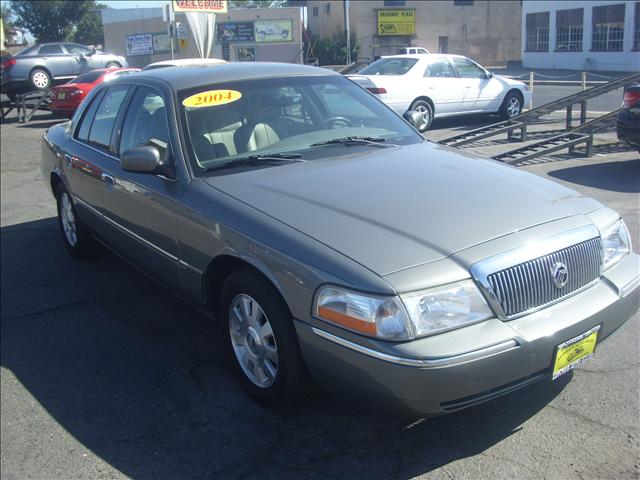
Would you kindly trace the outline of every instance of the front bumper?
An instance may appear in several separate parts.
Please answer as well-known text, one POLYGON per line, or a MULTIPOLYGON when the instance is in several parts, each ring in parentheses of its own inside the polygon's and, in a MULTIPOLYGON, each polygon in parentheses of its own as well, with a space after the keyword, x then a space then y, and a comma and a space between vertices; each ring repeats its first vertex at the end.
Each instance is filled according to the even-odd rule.
POLYGON ((300 321, 295 322, 302 353, 309 370, 320 385, 328 389, 357 398, 366 404, 410 415, 432 415, 454 411, 480 403, 542 379, 550 379, 554 352, 557 345, 601 324, 598 343, 623 325, 638 308, 640 300, 640 257, 632 253, 604 275, 596 285, 557 304, 524 317, 505 322, 495 319, 452 331, 402 344, 366 341, 335 327, 318 328, 300 321), (459 344, 468 345, 471 339, 477 339, 476 347, 459 351, 459 344), (407 350, 421 352, 420 356, 407 357, 407 350))

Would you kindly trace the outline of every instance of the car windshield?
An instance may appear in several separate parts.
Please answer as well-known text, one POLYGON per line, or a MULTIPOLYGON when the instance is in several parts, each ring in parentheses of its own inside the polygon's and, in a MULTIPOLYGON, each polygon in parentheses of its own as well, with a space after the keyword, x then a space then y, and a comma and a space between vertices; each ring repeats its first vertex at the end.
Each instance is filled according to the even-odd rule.
POLYGON ((397 146, 422 142, 423 138, 404 121, 372 95, 348 79, 338 75, 259 79, 208 85, 179 92, 179 101, 194 171, 197 175, 244 157, 291 153, 302 154, 305 160, 313 159, 315 150, 323 149, 322 158, 337 155, 341 148, 374 148, 379 143, 397 146), (329 142, 336 139, 349 139, 341 142, 329 142), (376 142, 366 141, 373 137, 376 142))
POLYGON ((77 77, 71 82, 75 83, 93 83, 101 76, 106 72, 103 70, 94 70, 89 72, 88 72, 77 77))
POLYGON ((405 75, 419 60, 412 58, 384 58, 376 61, 363 69, 357 73, 364 75, 405 75))

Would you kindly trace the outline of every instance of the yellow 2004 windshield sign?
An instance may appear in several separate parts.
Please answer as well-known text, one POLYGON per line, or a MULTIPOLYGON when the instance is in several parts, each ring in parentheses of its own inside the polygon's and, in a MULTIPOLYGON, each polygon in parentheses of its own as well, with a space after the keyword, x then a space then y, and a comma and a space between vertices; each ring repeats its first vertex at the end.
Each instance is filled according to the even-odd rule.
POLYGON ((183 106, 193 108, 216 106, 222 105, 234 102, 240 99, 242 96, 241 92, 233 90, 211 90, 198 93, 190 96, 182 101, 183 106))

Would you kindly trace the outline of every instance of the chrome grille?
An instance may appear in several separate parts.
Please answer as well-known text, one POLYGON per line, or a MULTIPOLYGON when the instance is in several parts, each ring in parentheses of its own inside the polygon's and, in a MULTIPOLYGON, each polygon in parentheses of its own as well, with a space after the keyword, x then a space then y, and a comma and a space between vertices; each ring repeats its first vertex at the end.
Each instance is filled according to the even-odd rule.
POLYGON ((599 238, 594 238, 488 275, 487 280, 506 317, 509 318, 554 302, 575 292, 599 279, 602 259, 602 246, 599 238), (566 285, 560 289, 555 285, 552 276, 552 270, 559 261, 567 266, 568 276, 566 285))

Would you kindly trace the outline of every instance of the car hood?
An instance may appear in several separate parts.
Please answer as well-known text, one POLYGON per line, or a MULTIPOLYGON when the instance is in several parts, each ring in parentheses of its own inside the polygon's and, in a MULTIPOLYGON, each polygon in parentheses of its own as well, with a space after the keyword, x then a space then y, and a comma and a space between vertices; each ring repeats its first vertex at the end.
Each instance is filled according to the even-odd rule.
POLYGON ((330 146, 323 149, 343 149, 341 156, 236 173, 231 172, 203 179, 210 185, 301 232, 352 259, 381 276, 440 259, 461 250, 522 229, 598 209, 600 204, 573 191, 529 173, 491 161, 426 142, 409 146, 385 148, 330 146))

